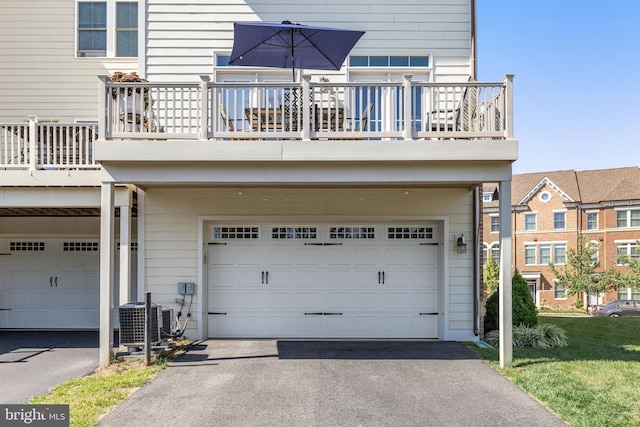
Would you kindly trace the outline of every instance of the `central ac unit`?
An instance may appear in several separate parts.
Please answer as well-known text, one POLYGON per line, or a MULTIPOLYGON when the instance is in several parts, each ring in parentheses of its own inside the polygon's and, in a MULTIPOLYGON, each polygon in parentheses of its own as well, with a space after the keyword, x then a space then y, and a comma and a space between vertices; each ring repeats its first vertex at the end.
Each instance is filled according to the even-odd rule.
MULTIPOLYGON (((131 347, 139 347, 145 345, 145 302, 130 302, 119 307, 120 331, 120 345, 131 347)), ((153 304, 151 306, 151 319, 150 342, 155 345, 162 340, 161 335, 160 328, 162 324, 162 315, 160 306, 153 304)))

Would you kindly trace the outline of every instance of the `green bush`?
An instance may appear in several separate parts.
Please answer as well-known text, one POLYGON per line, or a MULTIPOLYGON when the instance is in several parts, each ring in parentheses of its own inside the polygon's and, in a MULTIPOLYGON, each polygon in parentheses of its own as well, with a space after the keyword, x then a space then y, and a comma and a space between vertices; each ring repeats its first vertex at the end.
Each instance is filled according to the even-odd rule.
MULTIPOLYGON (((530 327, 523 325, 515 326, 513 330, 513 347, 528 347, 540 349, 559 348, 567 347, 568 343, 567 334, 565 330, 554 324, 543 324, 530 327)), ((499 344, 499 330, 493 330, 486 335, 485 339, 487 343, 495 347, 499 344)))
MULTIPOLYGON (((517 270, 512 279, 512 326, 523 325, 531 327, 538 325, 537 310, 533 301, 526 281, 517 270)), ((499 294, 500 290, 498 289, 487 299, 485 307, 486 311, 484 322, 485 329, 485 333, 499 329, 499 294)))

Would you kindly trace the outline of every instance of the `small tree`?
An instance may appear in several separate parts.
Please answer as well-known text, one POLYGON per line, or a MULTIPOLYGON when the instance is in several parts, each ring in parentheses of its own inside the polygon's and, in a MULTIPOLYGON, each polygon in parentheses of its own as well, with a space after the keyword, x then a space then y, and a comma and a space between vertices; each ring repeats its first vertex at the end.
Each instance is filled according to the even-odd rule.
MULTIPOLYGON (((526 281, 516 269, 512 282, 512 322, 513 326, 524 325, 530 327, 538 325, 537 310, 532 298, 526 281)), ((500 290, 498 289, 486 300, 485 329, 485 333, 499 328, 499 296, 500 290)))
POLYGON ((619 257, 622 263, 628 265, 628 270, 626 274, 620 274, 618 277, 618 284, 622 287, 629 287, 636 291, 640 291, 640 241, 636 241, 636 250, 636 254, 630 256, 626 255, 619 257))
POLYGON ((594 291, 599 293, 614 289, 618 275, 613 264, 606 270, 602 272, 596 272, 600 265, 597 255, 602 245, 598 243, 595 245, 588 241, 584 235, 578 234, 577 244, 576 249, 570 248, 567 251, 567 257, 565 266, 561 267, 562 273, 553 263, 549 263, 549 269, 556 277, 556 286, 560 286, 565 288, 568 295, 572 295, 594 291))
POLYGON ((483 277, 484 283, 486 284, 488 292, 488 296, 491 296, 499 287, 499 277, 500 269, 498 264, 490 254, 486 262, 483 277))

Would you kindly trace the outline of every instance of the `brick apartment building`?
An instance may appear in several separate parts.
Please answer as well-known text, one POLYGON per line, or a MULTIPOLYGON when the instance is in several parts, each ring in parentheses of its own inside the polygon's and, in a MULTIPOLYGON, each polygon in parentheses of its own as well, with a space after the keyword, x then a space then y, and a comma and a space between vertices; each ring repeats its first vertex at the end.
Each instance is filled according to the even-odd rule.
MULTIPOLYGON (((554 276, 548 268, 549 261, 560 267, 566 262, 568 249, 575 248, 579 231, 592 243, 601 245, 598 254, 601 271, 613 263, 619 271, 624 273, 626 268, 618 259, 619 255, 640 255, 640 168, 636 167, 621 168, 583 171, 567 170, 513 175, 512 188, 512 264, 527 281, 537 307, 562 308, 572 307, 579 298, 583 304, 594 305, 618 299, 631 299, 640 300, 640 292, 625 288, 603 295, 591 294, 587 302, 584 296, 569 296, 564 288, 554 285, 554 276)), ((483 260, 490 256, 497 260, 500 252, 499 239, 498 189, 496 185, 484 184, 483 189, 483 260)))

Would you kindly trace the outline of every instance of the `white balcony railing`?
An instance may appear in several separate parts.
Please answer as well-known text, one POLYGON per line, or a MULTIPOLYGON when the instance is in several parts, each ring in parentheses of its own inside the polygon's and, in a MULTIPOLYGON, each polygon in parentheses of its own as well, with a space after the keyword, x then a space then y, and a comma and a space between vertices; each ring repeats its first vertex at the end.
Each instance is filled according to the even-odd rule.
POLYGON ((98 168, 93 155, 93 143, 97 138, 97 123, 79 124, 75 123, 71 124, 52 122, 40 122, 37 117, 32 116, 27 123, 8 123, 0 124, 0 168, 7 169, 94 169, 98 168))
POLYGON ((304 76, 303 81, 296 83, 211 83, 205 76, 200 83, 113 83, 101 76, 101 89, 99 129, 105 129, 105 139, 146 139, 159 140, 182 139, 205 140, 269 140, 356 139, 415 140, 448 139, 512 139, 512 76, 507 76, 503 82, 433 83, 412 82, 410 75, 399 82, 371 83, 343 83, 311 82, 309 76, 304 76))

